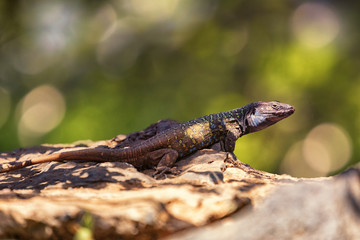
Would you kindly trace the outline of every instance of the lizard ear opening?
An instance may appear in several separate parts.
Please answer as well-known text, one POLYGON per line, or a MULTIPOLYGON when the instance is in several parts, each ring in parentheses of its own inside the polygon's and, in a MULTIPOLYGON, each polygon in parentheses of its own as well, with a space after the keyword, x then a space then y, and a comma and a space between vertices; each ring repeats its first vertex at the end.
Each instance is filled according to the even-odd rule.
POLYGON ((249 126, 249 123, 248 118, 245 118, 245 122, 244 120, 245 126, 249 126))
POLYGON ((241 131, 241 136, 242 136, 248 133, 247 131, 247 127, 249 123, 247 118, 246 117, 243 123, 239 123, 239 124, 241 131))

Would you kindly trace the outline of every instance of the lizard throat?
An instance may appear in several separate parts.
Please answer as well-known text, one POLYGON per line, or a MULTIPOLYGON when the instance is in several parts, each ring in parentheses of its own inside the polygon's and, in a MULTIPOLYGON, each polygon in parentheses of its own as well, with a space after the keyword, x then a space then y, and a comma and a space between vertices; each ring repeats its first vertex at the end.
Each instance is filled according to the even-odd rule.
POLYGON ((274 124, 278 121, 276 116, 275 118, 275 116, 271 114, 266 114, 258 112, 260 111, 255 111, 255 112, 250 114, 246 119, 245 125, 248 133, 255 132, 266 128, 274 124))
POLYGON ((253 127, 257 127, 264 123, 267 119, 265 115, 259 114, 256 110, 255 114, 251 114, 250 118, 248 122, 249 126, 253 127))

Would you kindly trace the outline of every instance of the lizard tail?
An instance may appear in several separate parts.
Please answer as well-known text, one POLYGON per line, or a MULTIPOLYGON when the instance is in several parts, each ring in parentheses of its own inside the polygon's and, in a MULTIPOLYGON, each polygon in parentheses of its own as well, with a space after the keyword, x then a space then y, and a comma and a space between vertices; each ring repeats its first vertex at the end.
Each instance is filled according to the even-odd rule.
POLYGON ((2 173, 16 170, 30 166, 38 164, 45 163, 53 161, 61 161, 65 160, 78 161, 94 161, 98 162, 115 161, 120 161, 123 159, 128 159, 127 162, 136 165, 136 161, 132 161, 133 159, 127 157, 128 154, 127 151, 115 151, 95 149, 84 149, 80 150, 76 150, 65 152, 55 153, 48 155, 20 162, 13 164, 10 163, 1 165, 0 168, 0 173, 2 173))
POLYGON ((24 161, 22 162, 16 163, 13 165, 9 163, 10 164, 2 164, 1 166, 0 173, 2 173, 16 170, 37 164, 49 162, 53 161, 57 161, 61 160, 59 158, 61 154, 62 153, 55 153, 53 154, 33 159, 24 161))

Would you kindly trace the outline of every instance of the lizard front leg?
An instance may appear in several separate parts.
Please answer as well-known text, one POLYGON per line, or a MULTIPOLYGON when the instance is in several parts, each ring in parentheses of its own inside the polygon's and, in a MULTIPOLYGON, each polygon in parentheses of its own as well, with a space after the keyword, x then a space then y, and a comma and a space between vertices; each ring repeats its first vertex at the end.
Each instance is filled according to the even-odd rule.
POLYGON ((174 165, 178 157, 178 153, 176 150, 168 148, 163 148, 165 149, 161 149, 153 151, 147 154, 147 158, 152 161, 160 159, 160 160, 157 165, 155 173, 153 174, 154 178, 158 179, 164 175, 164 173, 170 171, 172 166, 174 165))
POLYGON ((233 152, 235 148, 235 144, 237 139, 242 136, 242 130, 238 122, 236 121, 230 121, 225 124, 226 128, 226 134, 224 138, 220 141, 221 146, 221 150, 224 151, 228 152, 233 153, 233 152))

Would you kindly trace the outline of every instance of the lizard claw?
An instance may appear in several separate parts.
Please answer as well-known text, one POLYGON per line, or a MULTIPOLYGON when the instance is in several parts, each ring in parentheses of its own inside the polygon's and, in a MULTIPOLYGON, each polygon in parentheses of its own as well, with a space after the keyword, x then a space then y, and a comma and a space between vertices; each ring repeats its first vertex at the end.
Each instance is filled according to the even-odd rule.
POLYGON ((157 169, 153 175, 152 176, 156 179, 163 179, 167 178, 167 175, 165 173, 167 172, 171 174, 178 175, 180 173, 180 169, 179 171, 176 167, 168 168, 170 167, 166 167, 162 169, 157 169))
POLYGON ((176 167, 172 167, 172 168, 168 170, 171 174, 178 175, 182 172, 176 167))
POLYGON ((153 175, 154 178, 157 179, 164 179, 166 178, 166 174, 164 173, 169 172, 171 172, 171 169, 168 167, 160 167, 162 168, 157 168, 154 174, 153 175))
POLYGON ((158 180, 162 179, 166 179, 167 177, 167 176, 164 172, 158 173, 156 173, 156 172, 152 175, 154 179, 158 180))

